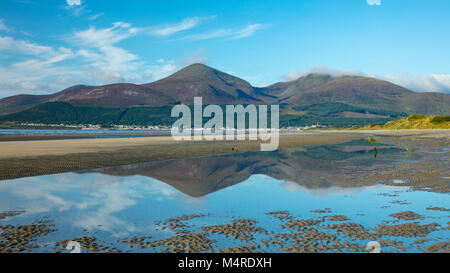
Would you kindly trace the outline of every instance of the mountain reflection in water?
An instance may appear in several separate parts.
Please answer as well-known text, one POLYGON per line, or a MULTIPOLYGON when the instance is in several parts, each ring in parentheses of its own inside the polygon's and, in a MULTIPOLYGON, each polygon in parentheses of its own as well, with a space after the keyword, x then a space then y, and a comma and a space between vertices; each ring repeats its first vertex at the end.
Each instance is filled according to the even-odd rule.
POLYGON ((138 175, 151 177, 168 184, 193 197, 204 196, 247 180, 251 175, 262 174, 280 180, 288 181, 309 189, 313 189, 337 187, 356 187, 373 185, 377 182, 352 179, 348 175, 370 169, 376 164, 385 164, 395 156, 404 150, 386 144, 376 143, 361 139, 339 144, 323 145, 282 149, 272 152, 250 152, 195 158, 187 158, 102 168, 88 171, 118 176, 129 176, 138 175), (379 155, 375 159, 373 155, 375 146, 379 155))

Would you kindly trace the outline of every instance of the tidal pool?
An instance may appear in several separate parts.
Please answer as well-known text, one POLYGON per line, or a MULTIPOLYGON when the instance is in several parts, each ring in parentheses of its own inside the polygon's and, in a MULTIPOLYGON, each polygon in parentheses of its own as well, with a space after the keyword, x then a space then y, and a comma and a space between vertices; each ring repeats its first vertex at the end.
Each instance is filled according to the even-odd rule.
MULTIPOLYGON (((434 153, 424 157, 421 152, 410 153, 394 145, 357 140, 341 144, 304 147, 280 150, 276 152, 251 152, 209 157, 191 158, 145 163, 83 171, 0 181, 0 252, 70 252, 64 248, 70 240, 80 243, 83 252, 366 252, 367 242, 378 241, 382 252, 448 252, 450 248, 449 213, 450 204, 449 195, 441 185, 436 191, 414 189, 411 185, 414 177, 403 176, 393 179, 389 176, 408 164, 425 164, 430 155, 446 159, 445 155, 434 153), (386 171, 386 179, 379 178, 386 171), (377 148, 377 158, 372 152, 377 148), (395 180, 404 181, 400 185, 395 180)), ((437 175, 441 177, 449 176, 444 167, 437 175)))

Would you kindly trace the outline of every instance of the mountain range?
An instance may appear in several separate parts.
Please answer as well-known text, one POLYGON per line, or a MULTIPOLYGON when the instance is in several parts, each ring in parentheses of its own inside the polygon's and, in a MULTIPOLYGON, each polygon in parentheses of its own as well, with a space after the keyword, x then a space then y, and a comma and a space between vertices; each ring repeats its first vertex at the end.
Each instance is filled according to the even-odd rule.
POLYGON ((202 64, 192 64, 169 76, 160 80, 145 84, 122 83, 99 86, 77 85, 49 95, 18 95, 0 99, 0 121, 16 122, 69 123, 85 123, 96 122, 103 125, 114 124, 125 124, 148 125, 170 123, 170 110, 173 105, 180 103, 192 105, 194 96, 202 96, 204 104, 262 104, 279 103, 281 108, 280 121, 282 126, 293 126, 316 122, 331 125, 342 125, 380 123, 411 114, 442 115, 450 115, 450 95, 441 93, 417 93, 390 82, 368 77, 352 76, 333 77, 329 75, 309 74, 292 81, 276 83, 266 87, 255 87, 244 80, 202 64), (88 118, 87 112, 99 116, 88 118))

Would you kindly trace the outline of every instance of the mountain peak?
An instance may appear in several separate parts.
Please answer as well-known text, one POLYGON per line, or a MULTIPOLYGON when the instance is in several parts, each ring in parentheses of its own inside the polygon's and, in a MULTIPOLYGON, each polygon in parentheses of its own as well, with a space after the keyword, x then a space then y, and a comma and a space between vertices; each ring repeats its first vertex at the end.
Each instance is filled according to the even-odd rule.
POLYGON ((202 96, 205 103, 221 104, 242 103, 255 103, 260 101, 256 96, 254 88, 249 83, 244 80, 229 74, 220 71, 203 64, 195 63, 183 68, 177 72, 165 78, 149 84, 144 84, 143 86, 152 88, 156 90, 163 90, 165 94, 177 99, 177 100, 187 104, 192 103, 193 97, 198 96, 202 96))
POLYGON ((295 80, 292 81, 296 82, 294 81, 311 80, 316 79, 326 81, 330 80, 334 78, 336 78, 332 76, 332 75, 324 73, 317 73, 313 72, 315 73, 311 73, 301 76, 295 80))
POLYGON ((199 63, 194 63, 183 68, 169 77, 189 77, 202 76, 208 75, 215 72, 217 70, 206 65, 199 63))
POLYGON ((200 63, 194 63, 192 64, 191 64, 185 67, 185 69, 204 69, 215 70, 215 69, 204 64, 200 63))

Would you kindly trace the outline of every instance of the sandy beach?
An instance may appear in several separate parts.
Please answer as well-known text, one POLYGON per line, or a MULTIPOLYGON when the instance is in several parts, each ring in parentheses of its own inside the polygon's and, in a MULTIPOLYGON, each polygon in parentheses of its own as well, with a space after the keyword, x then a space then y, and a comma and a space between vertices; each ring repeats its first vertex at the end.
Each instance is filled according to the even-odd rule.
MULTIPOLYGON (((30 176, 47 174, 135 163, 178 158, 203 156, 260 150, 260 141, 174 141, 171 137, 163 136, 157 137, 113 138, 104 138, 43 140, 9 141, 0 142, 0 179, 7 179, 30 176)), ((301 146, 338 143, 363 137, 363 135, 358 133, 332 132, 328 133, 318 132, 291 134, 281 134, 279 148, 301 146)))
MULTIPOLYGON (((113 152, 119 151, 125 149, 164 149, 170 146, 172 150, 176 150, 183 156, 191 156, 199 153, 204 154, 200 151, 193 151, 192 148, 200 150, 204 149, 209 150, 214 146, 214 154, 224 153, 234 151, 230 148, 240 151, 258 150, 261 141, 175 141, 169 136, 159 136, 157 137, 111 138, 68 139, 46 140, 18 141, 8 141, 0 142, 0 159, 57 155, 68 155, 82 153, 113 152), (185 155, 182 151, 189 152, 185 155)), ((337 143, 361 137, 361 134, 351 134, 339 132, 322 132, 318 133, 286 134, 280 136, 280 148, 298 146, 337 143)))
MULTIPOLYGON (((119 165, 179 158, 204 156, 260 150, 260 141, 176 141, 168 136, 156 136, 152 137, 106 138, 66 139, 49 140, 5 141, 0 141, 0 180, 30 176, 48 174, 119 165)), ((346 131, 334 130, 321 130, 298 133, 288 133, 280 134, 279 148, 286 148, 300 146, 318 145, 339 143, 372 135, 403 137, 418 137, 426 139, 439 139, 447 142, 450 138, 450 130, 372 130, 362 131, 350 130, 346 131)))

